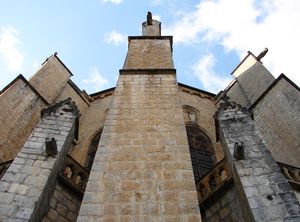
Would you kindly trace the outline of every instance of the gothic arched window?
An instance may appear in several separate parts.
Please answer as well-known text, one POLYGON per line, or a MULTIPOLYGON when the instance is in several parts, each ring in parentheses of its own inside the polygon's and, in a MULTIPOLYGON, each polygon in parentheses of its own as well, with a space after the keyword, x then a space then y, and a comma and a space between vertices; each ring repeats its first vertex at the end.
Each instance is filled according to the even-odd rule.
POLYGON ((96 134, 91 141, 88 154, 85 165, 85 168, 90 171, 92 167, 95 156, 97 149, 100 138, 102 133, 102 129, 97 133, 96 134))
POLYGON ((192 124, 190 125, 186 125, 186 129, 187 133, 190 152, 192 163, 195 180, 196 181, 197 181, 203 177, 209 170, 213 168, 214 163, 213 158, 214 153, 213 152, 213 147, 210 139, 196 124, 192 124))

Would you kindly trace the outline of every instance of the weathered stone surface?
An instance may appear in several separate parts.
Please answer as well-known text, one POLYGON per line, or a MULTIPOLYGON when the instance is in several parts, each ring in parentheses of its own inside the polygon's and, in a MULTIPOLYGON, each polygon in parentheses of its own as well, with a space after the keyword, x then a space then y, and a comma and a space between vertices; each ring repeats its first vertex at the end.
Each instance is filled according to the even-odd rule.
MULTIPOLYGON (((75 127, 74 123, 78 113, 72 114, 63 110, 69 107, 67 104, 63 104, 53 113, 49 113, 42 118, 38 125, 37 129, 43 129, 36 131, 35 128, 26 142, 18 155, 0 181, 0 186, 4 191, 0 193, 0 211, 4 211, 8 205, 14 211, 8 211, 8 214, 0 214, 0 219, 4 221, 20 219, 24 221, 41 221, 43 215, 47 209, 49 198, 54 191, 56 174, 61 167, 68 148, 69 148, 73 140, 75 127), (51 157, 46 156, 45 151, 45 138, 52 137, 61 142, 57 143, 59 154, 55 156, 51 157), (32 162, 28 161, 23 157, 33 152, 34 154, 31 158, 32 162), (59 129, 60 125, 65 125, 64 130, 59 129), (43 138, 43 140, 39 140, 35 138, 43 138), (62 134, 63 131, 68 133, 62 134)), ((61 207, 61 214, 65 210, 61 207)), ((65 211, 65 217, 67 214, 65 211)))
POLYGON ((81 202, 81 197, 74 193, 66 186, 59 183, 57 183, 55 187, 55 190, 51 198, 49 205, 49 209, 47 213, 44 218, 44 220, 47 220, 52 222, 61 221, 75 222, 76 221, 80 206, 81 202))
POLYGON ((49 104, 52 104, 62 89, 64 87, 71 76, 71 74, 63 65, 56 56, 57 55, 52 55, 48 60, 38 72, 38 73, 33 76, 29 81, 32 86, 46 99, 49 104), (45 87, 45 83, 50 86, 52 87, 45 87))
POLYGON ((226 156, 234 178, 239 200, 242 206, 242 210, 246 221, 266 221, 287 220, 291 217, 294 217, 295 221, 300 219, 300 208, 299 203, 288 182, 280 171, 279 167, 266 147, 257 130, 254 125, 254 122, 247 113, 241 111, 239 106, 232 105, 226 101, 220 108, 216 115, 220 125, 221 140, 225 149, 226 156), (238 160, 233 158, 234 147, 236 143, 244 145, 245 159, 238 160), (293 210, 290 212, 287 206, 293 206, 293 210))
POLYGON ((170 46, 171 42, 170 39, 157 39, 154 41, 151 39, 132 39, 130 42, 128 51, 124 66, 124 69, 170 69, 174 68, 172 57, 172 54, 170 46))
POLYGON ((37 94, 28 86, 28 82, 23 77, 19 76, 15 81, 8 89, 1 93, 0 102, 1 112, 0 121, 0 125, 6 127, 0 127, 0 163, 14 159, 27 139, 31 132, 33 128, 37 123, 40 117, 40 113, 42 109, 46 107, 47 103, 37 94))
POLYGON ((255 124, 257 128, 261 133, 264 140, 267 146, 276 160, 293 166, 300 167, 300 143, 299 138, 300 126, 299 122, 300 122, 300 92, 294 87, 282 76, 278 82, 260 102, 254 107, 253 111, 255 124))
POLYGON ((191 220, 200 219, 199 209, 194 181, 193 177, 182 179, 183 175, 187 172, 192 175, 191 161, 189 156, 184 157, 189 151, 179 95, 174 73, 150 75, 146 72, 142 74, 121 74, 119 79, 107 117, 93 165, 91 174, 98 174, 97 179, 90 177, 77 221, 84 221, 82 219, 102 221, 117 220, 117 216, 111 215, 130 215, 140 221, 156 221, 167 219, 170 215, 175 214, 179 217, 189 215, 191 220), (164 149, 171 141, 174 146, 182 147, 175 153, 164 149), (130 151, 129 147, 135 147, 135 152, 130 151), (182 164, 187 164, 187 168, 182 169, 182 164), (159 195, 164 192, 170 192, 170 194, 159 195), (90 198, 93 193, 96 198, 90 198), (106 208, 109 203, 110 207, 106 208), (168 168, 171 164, 172 168, 168 168))

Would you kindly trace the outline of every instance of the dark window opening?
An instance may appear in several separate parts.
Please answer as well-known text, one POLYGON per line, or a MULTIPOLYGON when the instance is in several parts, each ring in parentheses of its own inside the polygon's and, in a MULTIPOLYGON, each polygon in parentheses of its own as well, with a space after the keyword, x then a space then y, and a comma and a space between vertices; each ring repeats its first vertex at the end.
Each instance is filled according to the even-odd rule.
POLYGON ((212 169, 214 164, 213 157, 214 153, 213 152, 213 147, 210 139, 198 126, 194 125, 187 125, 186 128, 187 133, 190 152, 195 182, 202 178, 204 175, 212 169))
POLYGON ((98 146, 100 138, 102 133, 102 128, 93 138, 91 141, 90 145, 89 150, 88 156, 85 164, 85 168, 89 171, 91 170, 94 160, 95 156, 98 146))

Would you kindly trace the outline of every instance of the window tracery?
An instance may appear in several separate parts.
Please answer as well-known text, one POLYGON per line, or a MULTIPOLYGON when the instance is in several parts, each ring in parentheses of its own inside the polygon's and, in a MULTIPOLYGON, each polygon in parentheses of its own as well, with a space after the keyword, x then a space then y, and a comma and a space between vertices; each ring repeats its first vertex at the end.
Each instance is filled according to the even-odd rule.
POLYGON ((192 125, 186 125, 186 129, 187 133, 190 152, 193 169, 195 180, 196 181, 197 181, 203 177, 209 170, 213 168, 214 163, 214 159, 213 157, 214 155, 212 143, 209 137, 195 124, 190 124, 192 125))

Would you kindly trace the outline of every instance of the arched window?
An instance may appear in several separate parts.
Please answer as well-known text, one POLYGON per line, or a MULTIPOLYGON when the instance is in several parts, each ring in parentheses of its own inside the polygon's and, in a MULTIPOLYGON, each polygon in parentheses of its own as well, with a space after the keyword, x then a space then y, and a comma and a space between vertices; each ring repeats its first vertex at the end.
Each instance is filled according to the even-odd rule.
POLYGON ((213 151, 213 147, 210 138, 195 124, 189 124, 191 125, 186 125, 186 129, 187 133, 190 152, 192 163, 195 180, 196 181, 197 181, 203 177, 209 170, 213 168, 214 162, 213 151))
POLYGON ((97 149, 100 138, 102 133, 102 129, 97 133, 96 134, 91 141, 89 149, 89 151, 85 165, 85 168, 90 171, 92 167, 95 156, 97 149))

